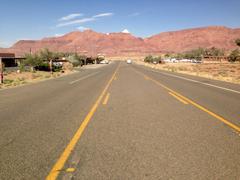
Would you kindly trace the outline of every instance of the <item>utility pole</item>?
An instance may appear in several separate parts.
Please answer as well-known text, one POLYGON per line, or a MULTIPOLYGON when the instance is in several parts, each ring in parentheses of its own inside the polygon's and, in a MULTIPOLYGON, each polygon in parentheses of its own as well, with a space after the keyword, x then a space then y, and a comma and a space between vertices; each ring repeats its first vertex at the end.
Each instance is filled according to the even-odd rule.
POLYGON ((0 84, 3 84, 3 64, 1 56, 0 59, 0 84))
POLYGON ((49 62, 50 72, 52 75, 53 73, 53 62, 52 57, 49 62))

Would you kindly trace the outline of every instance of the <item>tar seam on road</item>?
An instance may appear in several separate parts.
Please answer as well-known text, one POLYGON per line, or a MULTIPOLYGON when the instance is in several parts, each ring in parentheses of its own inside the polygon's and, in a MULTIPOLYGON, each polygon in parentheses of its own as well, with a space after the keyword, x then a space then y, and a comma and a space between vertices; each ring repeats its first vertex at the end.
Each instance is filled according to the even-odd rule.
POLYGON ((240 91, 238 91, 231 89, 215 85, 207 83, 206 83, 199 81, 183 77, 175 75, 174 75, 167 73, 157 71, 153 70, 150 71, 166 75, 167 76, 175 77, 181 79, 197 83, 212 87, 213 87, 224 90, 229 91, 231 92, 240 94, 240 91))
POLYGON ((110 93, 106 93, 108 94, 106 95, 104 100, 102 104, 105 105, 107 104, 110 96, 110 93))
POLYGON ((176 95, 171 92, 168 93, 178 100, 184 104, 188 104, 188 102, 187 102, 176 95))
POLYGON ((73 84, 79 81, 86 79, 95 75, 99 73, 100 72, 96 72, 85 76, 81 78, 70 82, 69 84, 73 84))
POLYGON ((74 172, 75 170, 75 168, 70 168, 66 169, 66 172, 74 172))
POLYGON ((238 132, 240 132, 240 127, 232 123, 228 120, 213 112, 212 112, 206 108, 191 100, 177 92, 166 86, 154 79, 150 77, 145 74, 134 69, 135 71, 136 72, 144 77, 147 76, 149 79, 150 80, 156 84, 169 91, 177 96, 182 98, 183 99, 187 102, 191 104, 201 110, 205 112, 214 117, 225 124, 238 132))
POLYGON ((56 180, 60 172, 64 166, 69 157, 71 153, 74 149, 81 136, 88 124, 98 107, 103 98, 111 84, 120 66, 120 62, 119 64, 112 76, 108 82, 100 95, 93 106, 84 119, 79 128, 74 135, 69 143, 66 147, 63 152, 58 159, 51 170, 46 178, 46 180, 56 180))

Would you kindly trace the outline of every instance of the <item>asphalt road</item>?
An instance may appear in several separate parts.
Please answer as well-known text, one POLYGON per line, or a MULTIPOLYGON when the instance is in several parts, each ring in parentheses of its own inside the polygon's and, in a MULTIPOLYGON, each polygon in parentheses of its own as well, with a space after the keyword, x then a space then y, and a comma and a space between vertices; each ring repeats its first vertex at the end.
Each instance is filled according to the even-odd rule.
POLYGON ((236 180, 240 179, 240 87, 237 85, 190 76, 167 72, 153 70, 139 65, 116 62, 101 68, 84 69, 77 73, 56 79, 7 90, 0 91, 0 179, 120 179, 227 179, 236 180))

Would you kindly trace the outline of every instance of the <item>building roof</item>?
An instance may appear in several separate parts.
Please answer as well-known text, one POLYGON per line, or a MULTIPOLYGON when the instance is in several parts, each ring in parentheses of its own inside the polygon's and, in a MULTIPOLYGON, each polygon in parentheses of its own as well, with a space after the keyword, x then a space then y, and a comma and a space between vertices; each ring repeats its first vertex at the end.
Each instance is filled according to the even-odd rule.
POLYGON ((3 58, 15 58, 15 54, 13 53, 0 53, 0 57, 3 58))

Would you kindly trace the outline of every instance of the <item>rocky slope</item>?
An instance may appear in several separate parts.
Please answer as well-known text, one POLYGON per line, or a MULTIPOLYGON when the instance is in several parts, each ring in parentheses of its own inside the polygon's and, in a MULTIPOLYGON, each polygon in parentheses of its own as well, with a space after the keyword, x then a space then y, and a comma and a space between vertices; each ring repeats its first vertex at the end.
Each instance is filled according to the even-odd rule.
POLYGON ((240 28, 238 29, 233 29, 225 27, 219 26, 211 26, 213 27, 197 28, 178 31, 161 33, 157 35, 155 35, 149 38, 145 39, 146 43, 164 51, 175 52, 182 52, 197 48, 199 47, 208 48, 214 47, 228 50, 236 48, 235 41, 238 38, 240 38, 240 28))
POLYGON ((82 32, 78 31, 72 32, 60 37, 55 37, 45 38, 41 40, 23 40, 19 41, 10 48, 8 49, 0 49, 0 51, 6 51, 15 52, 19 56, 30 51, 34 52, 38 51, 42 48, 48 48, 55 51, 76 52, 89 55, 104 54, 111 56, 143 55, 152 53, 153 54, 157 54, 163 52, 181 52, 200 47, 206 48, 215 47, 228 50, 237 48, 234 42, 237 38, 240 38, 240 29, 235 29, 219 26, 208 27, 191 29, 161 33, 145 39, 136 37, 128 33, 111 33, 107 34, 95 32, 91 30, 87 30, 82 32))

